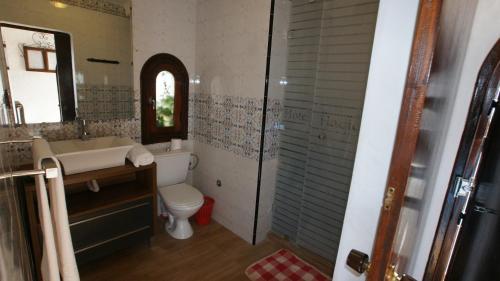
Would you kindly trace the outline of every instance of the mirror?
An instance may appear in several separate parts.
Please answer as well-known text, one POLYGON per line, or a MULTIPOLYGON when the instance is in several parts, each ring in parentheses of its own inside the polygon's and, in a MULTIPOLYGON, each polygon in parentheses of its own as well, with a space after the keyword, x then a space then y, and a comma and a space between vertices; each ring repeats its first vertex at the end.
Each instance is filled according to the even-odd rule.
POLYGON ((9 83, 10 93, 6 98, 8 107, 13 110, 15 124, 40 123, 49 123, 74 120, 76 115, 74 96, 73 67, 71 43, 69 34, 16 25, 1 23, 0 30, 3 42, 9 83))
POLYGON ((7 77, 10 94, 4 96, 4 102, 16 124, 56 123, 72 121, 78 118, 96 121, 100 120, 129 119, 134 118, 134 96, 132 88, 132 74, 131 25, 127 0, 70 1, 66 0, 57 1, 45 0, 0 0, 0 32, 4 46, 5 65, 2 74, 7 77))

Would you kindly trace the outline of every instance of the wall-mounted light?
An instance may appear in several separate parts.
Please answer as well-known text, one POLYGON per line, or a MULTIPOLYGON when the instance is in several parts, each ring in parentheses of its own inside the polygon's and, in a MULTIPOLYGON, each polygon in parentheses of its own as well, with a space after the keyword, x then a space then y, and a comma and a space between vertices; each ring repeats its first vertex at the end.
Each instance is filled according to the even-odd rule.
POLYGON ((85 77, 83 73, 77 71, 75 77, 77 85, 78 84, 84 84, 85 82, 85 77))
POLYGON ((67 6, 68 5, 60 1, 52 0, 50 1, 53 6, 57 8, 66 8, 67 6))
POLYGON ((195 75, 194 77, 190 79, 190 83, 192 84, 199 85, 201 82, 200 75, 195 75))
POLYGON ((279 84, 283 86, 286 86, 288 84, 287 77, 283 76, 282 76, 279 81, 279 84))

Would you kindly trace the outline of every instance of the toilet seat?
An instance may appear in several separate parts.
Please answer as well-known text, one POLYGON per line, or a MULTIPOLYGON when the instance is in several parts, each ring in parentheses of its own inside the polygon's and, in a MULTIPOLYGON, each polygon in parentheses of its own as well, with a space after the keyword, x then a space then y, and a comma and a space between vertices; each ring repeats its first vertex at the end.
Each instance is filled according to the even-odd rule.
POLYGON ((183 183, 175 185, 160 187, 159 192, 168 209, 169 208, 189 208, 196 207, 202 205, 204 200, 202 193, 195 188, 187 184, 183 183))

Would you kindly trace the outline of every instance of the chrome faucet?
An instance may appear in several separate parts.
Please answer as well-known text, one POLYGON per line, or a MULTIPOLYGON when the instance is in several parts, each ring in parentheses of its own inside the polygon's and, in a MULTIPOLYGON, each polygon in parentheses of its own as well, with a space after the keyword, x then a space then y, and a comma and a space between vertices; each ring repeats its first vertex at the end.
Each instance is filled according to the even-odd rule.
POLYGON ((87 130, 86 121, 85 119, 79 118, 78 121, 79 121, 80 131, 80 139, 82 140, 86 140, 90 139, 90 134, 87 130))

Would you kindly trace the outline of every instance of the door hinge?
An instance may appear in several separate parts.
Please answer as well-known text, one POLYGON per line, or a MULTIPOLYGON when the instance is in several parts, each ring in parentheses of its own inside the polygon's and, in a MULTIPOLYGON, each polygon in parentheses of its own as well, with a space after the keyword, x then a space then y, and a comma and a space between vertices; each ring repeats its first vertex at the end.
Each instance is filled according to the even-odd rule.
POLYGON ((396 266, 394 265, 390 265, 386 271, 385 280, 388 281, 417 281, 414 278, 406 274, 399 274, 396 270, 396 266))
POLYGON ((473 207, 473 211, 476 212, 484 214, 490 214, 497 215, 497 211, 493 209, 478 205, 476 205, 473 207))
POLYGON ((468 195, 472 190, 473 188, 473 184, 472 180, 468 179, 465 179, 461 177, 457 177, 455 181, 454 190, 454 196, 455 198, 460 197, 464 197, 468 195))
POLYGON ((395 188, 393 187, 389 187, 387 191, 384 199, 384 203, 383 208, 384 210, 388 211, 391 209, 393 202, 394 198, 395 188))

